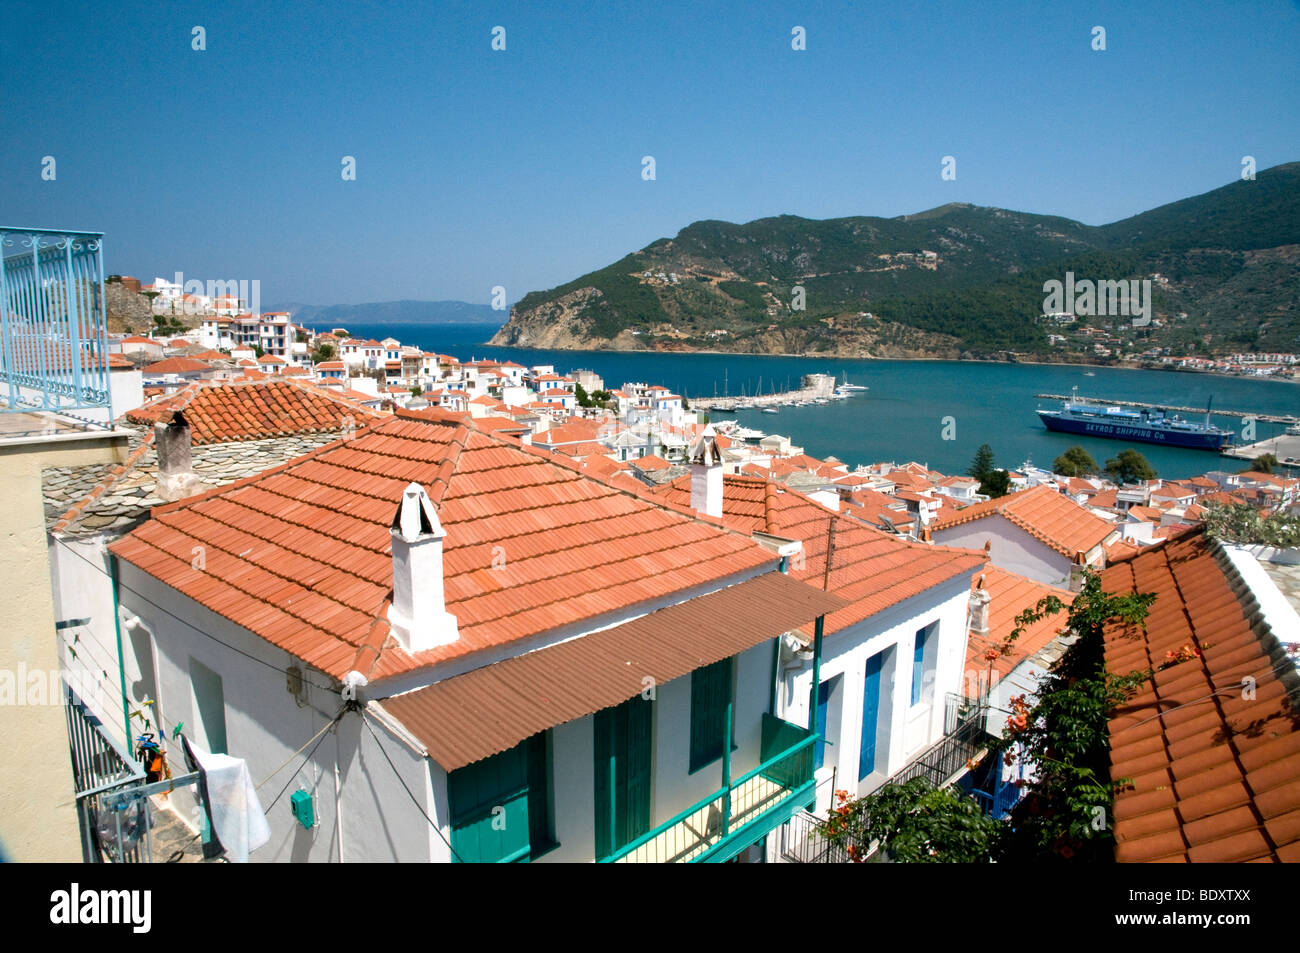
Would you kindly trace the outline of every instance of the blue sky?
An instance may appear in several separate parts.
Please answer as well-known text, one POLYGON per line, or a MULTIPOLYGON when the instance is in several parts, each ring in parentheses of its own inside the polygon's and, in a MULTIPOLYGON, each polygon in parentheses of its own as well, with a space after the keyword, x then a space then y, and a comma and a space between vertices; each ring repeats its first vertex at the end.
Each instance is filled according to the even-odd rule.
POLYGON ((488 300, 492 286, 505 285, 509 300, 568 280, 703 218, 747 221, 772 214, 897 216, 957 200, 1105 223, 1234 181, 1247 154, 1263 168, 1300 158, 1300 7, 1297 3, 638 3, 248 3, 86 4, 9 1, 0 37, 0 222, 105 231, 108 270, 140 276, 261 280, 262 302, 350 303, 400 298, 488 300), (956 180, 939 178, 944 155, 956 157, 956 180), (506 51, 491 50, 491 29, 506 27, 506 51), (1091 50, 1091 29, 1106 27, 1106 51, 1091 50), (806 51, 790 49, 795 25, 806 27, 806 51), (643 155, 655 156, 657 179, 641 179, 643 155), (340 177, 344 155, 356 157, 356 181, 340 177), (190 48, 195 24, 206 28, 206 51, 190 48), (40 163, 53 155, 57 179, 43 182, 40 163))

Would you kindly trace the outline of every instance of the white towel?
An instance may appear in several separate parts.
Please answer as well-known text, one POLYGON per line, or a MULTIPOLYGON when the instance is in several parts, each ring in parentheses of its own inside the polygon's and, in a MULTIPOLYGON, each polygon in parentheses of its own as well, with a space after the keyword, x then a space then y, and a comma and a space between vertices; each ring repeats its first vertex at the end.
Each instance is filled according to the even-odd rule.
POLYGON ((212 824, 217 837, 226 850, 228 861, 236 863, 247 863, 249 853, 265 845, 270 840, 270 830, 245 760, 226 755, 205 753, 195 745, 190 747, 204 770, 211 809, 212 824))

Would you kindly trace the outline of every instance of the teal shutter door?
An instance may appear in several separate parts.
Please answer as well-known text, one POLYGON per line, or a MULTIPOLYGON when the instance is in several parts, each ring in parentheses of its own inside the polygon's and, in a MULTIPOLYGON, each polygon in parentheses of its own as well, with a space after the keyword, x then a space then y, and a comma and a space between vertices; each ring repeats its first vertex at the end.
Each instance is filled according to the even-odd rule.
POLYGON ((693 772, 721 758, 723 751, 723 736, 725 729, 726 707, 730 699, 732 683, 732 660, 728 658, 692 672, 692 684, 689 770, 693 772))
POLYGON ((452 848, 463 862, 498 862, 528 858, 530 845, 528 762, 528 741, 510 750, 451 772, 448 777, 448 792, 452 829, 452 848))
POLYGON ((875 770, 875 764, 881 677, 883 653, 871 657, 866 664, 860 753, 859 780, 863 779, 875 770))
POLYGON ((595 840, 597 857, 608 856, 649 829, 651 768, 652 703, 638 696, 619 706, 597 712, 594 718, 595 750, 595 840))
POLYGON ((819 769, 823 766, 826 743, 825 739, 827 728, 827 713, 831 684, 828 680, 819 685, 817 700, 816 720, 815 724, 819 739, 815 744, 814 770, 819 769))

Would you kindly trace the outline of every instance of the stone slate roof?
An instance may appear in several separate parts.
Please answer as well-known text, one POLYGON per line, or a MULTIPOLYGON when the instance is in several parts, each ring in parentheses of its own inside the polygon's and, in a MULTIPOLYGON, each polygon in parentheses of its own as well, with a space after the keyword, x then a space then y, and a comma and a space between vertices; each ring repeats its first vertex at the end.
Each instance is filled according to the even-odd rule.
MULTIPOLYGON (((151 433, 137 431, 129 440, 131 455, 126 466, 100 464, 46 469, 42 478, 47 529, 58 535, 83 535, 107 531, 125 532, 148 515, 151 507, 167 502, 155 494, 158 462, 151 433)), ((340 438, 339 431, 193 447, 192 458, 195 474, 211 489, 257 474, 340 438)))

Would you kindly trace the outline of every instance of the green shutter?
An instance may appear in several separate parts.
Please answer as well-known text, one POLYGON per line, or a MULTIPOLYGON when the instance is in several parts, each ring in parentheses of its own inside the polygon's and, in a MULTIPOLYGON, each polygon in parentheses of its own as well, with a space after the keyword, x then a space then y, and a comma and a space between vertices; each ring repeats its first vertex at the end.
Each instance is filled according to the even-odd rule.
POLYGON ((546 734, 541 732, 510 750, 451 772, 448 777, 448 793, 452 832, 452 849, 463 862, 507 862, 527 859, 534 848, 549 842, 548 785, 546 767, 546 734))
POLYGON ((604 858, 649 829, 652 766, 651 761, 652 703, 637 696, 619 706, 599 711, 594 717, 595 837, 597 858, 604 858))
POLYGON ((694 772, 720 758, 723 752, 723 736, 725 729, 726 707, 730 699, 732 684, 732 659, 728 658, 692 672, 691 689, 690 771, 694 772))

